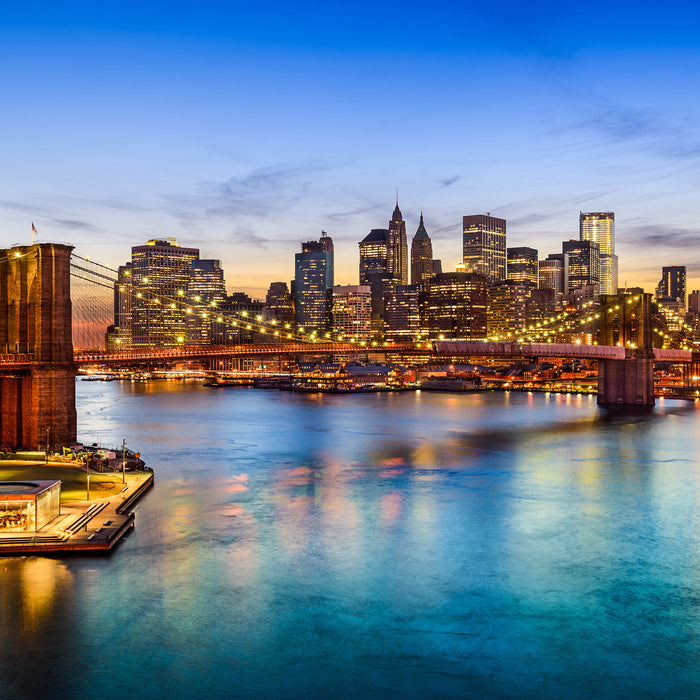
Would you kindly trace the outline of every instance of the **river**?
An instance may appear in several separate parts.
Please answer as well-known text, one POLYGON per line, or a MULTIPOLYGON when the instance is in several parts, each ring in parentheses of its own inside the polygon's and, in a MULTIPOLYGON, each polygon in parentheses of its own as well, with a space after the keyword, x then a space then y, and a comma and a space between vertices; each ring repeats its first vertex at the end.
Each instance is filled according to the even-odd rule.
POLYGON ((507 698, 698 698, 700 694, 700 404, 662 401, 650 416, 604 421, 592 397, 515 393, 456 394, 417 392, 324 396, 240 388, 212 390, 197 384, 78 382, 79 432, 82 439, 116 445, 125 437, 156 471, 156 485, 137 506, 134 533, 108 557, 0 558, 0 688, 3 698, 129 698, 507 698))

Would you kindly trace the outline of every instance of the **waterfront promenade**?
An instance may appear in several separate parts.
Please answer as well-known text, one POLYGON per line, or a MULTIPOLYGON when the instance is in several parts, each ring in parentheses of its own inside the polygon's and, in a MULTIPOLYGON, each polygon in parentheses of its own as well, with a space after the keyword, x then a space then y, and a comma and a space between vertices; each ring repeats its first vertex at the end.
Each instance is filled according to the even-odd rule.
MULTIPOLYGON (((126 483, 122 485, 122 474, 116 472, 95 474, 102 479, 94 482, 91 499, 62 501, 60 515, 42 528, 35 532, 0 533, 0 556, 38 554, 91 553, 107 553, 128 534, 134 524, 133 506, 154 483, 154 475, 152 470, 126 473, 126 483), (110 493, 102 496, 107 486, 110 493)), ((0 474, 11 469, 14 473, 21 472, 23 481, 41 479, 47 468, 59 473, 64 470, 74 486, 76 474, 81 469, 72 465, 52 463, 10 462, 0 462, 0 474)))

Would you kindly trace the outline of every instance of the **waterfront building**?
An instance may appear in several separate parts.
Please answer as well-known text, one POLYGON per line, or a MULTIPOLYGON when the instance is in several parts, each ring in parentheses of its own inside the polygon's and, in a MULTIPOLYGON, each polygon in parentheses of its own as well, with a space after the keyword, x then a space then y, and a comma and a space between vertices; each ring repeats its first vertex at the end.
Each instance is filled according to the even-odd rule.
POLYGON ((600 267, 599 278, 599 294, 615 294, 618 286, 618 258, 615 252, 615 229, 614 212, 592 212, 588 213, 580 212, 579 227, 581 241, 592 241, 597 243, 599 247, 599 263, 600 267))
POLYGON ((181 247, 174 238, 149 240, 145 245, 132 247, 132 258, 130 271, 132 299, 132 347, 142 347, 176 345, 184 342, 186 333, 184 310, 192 263, 199 258, 199 249, 181 247))
POLYGON ((522 330, 526 323, 526 302, 528 294, 528 282, 516 280, 506 280, 489 285, 487 292, 488 303, 487 310, 487 333, 489 338, 503 340, 522 330))
POLYGON ((686 304, 686 266, 666 266, 662 268, 662 277, 656 289, 656 300, 665 305, 678 304, 685 312, 686 304))
POLYGON ((556 308, 561 308, 563 303, 564 296, 568 291, 568 259, 566 255, 550 255, 547 259, 539 261, 538 277, 540 289, 545 289, 552 290, 554 297, 556 308))
POLYGON ((412 240, 411 253, 411 285, 420 285, 426 280, 433 276, 433 257, 432 244, 424 225, 423 215, 421 211, 419 226, 412 240))
POLYGON ((335 340, 346 340, 350 338, 366 343, 370 341, 371 329, 371 289, 369 285, 348 285, 342 286, 338 285, 333 287, 332 320, 332 335, 335 340))
POLYGON ((387 253, 387 271, 389 276, 395 283, 404 285, 408 284, 408 252, 406 230, 406 226, 401 213, 397 200, 395 208, 389 223, 387 253))
POLYGON ((538 250, 528 247, 512 247, 507 249, 507 279, 519 282, 525 282, 529 284, 531 288, 537 289, 539 283, 538 270, 538 250))
POLYGON ((466 267, 466 272, 483 275, 492 281, 506 280, 506 220, 488 215, 472 215, 463 217, 463 262, 466 267))
POLYGON ((333 253, 332 240, 323 232, 319 241, 309 241, 302 244, 302 252, 295 255, 295 273, 294 296, 295 322, 298 329, 304 328, 304 333, 322 335, 330 330, 333 280, 333 253))
POLYGON ((567 293, 571 293, 579 287, 591 285, 595 287, 597 295, 599 291, 600 273, 599 244, 594 241, 578 241, 573 239, 562 243, 562 252, 568 256, 568 288, 567 293))
POLYGON ((446 339, 482 339, 486 337, 487 329, 487 290, 488 280, 485 276, 471 273, 454 272, 441 274, 424 282, 424 290, 420 295, 420 308, 422 321, 431 340, 446 339))
POLYGON ((419 299, 419 285, 396 285, 385 294, 384 333, 385 339, 391 341, 408 341, 416 339, 420 332, 419 299))
POLYGON ((217 321, 217 313, 226 298, 226 289, 223 271, 219 260, 205 259, 196 259, 192 264, 187 288, 186 331, 187 344, 196 345, 206 345, 223 343, 225 338, 223 324, 217 321))

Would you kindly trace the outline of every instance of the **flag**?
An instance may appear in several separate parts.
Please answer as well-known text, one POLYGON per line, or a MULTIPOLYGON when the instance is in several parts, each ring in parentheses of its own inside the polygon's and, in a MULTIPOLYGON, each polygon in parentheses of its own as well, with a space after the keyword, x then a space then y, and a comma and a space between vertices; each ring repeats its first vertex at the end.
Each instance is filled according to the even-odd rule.
POLYGON ((33 233, 37 233, 37 231, 33 222, 32 223, 32 229, 33 233))

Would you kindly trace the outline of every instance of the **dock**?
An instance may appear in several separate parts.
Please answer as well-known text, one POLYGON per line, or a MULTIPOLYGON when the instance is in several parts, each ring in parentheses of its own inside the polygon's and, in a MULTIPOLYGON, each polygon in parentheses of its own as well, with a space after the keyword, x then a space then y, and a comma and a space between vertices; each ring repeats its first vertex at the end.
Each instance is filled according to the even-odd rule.
POLYGON ((132 509, 135 504, 154 484, 154 473, 150 470, 138 475, 130 475, 129 481, 117 496, 61 505, 61 515, 36 533, 16 533, 0 535, 0 556, 41 554, 42 555, 61 555, 73 553, 108 553, 130 532, 134 525, 135 516, 132 509))

